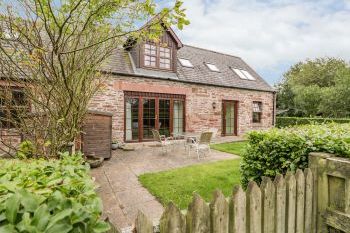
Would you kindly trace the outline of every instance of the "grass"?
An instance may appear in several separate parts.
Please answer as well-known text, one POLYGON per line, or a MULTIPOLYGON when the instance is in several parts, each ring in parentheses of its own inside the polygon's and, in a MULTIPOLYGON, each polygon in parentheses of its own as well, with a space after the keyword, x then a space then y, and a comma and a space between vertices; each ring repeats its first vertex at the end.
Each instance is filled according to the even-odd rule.
POLYGON ((217 144, 213 144, 212 143, 211 148, 216 150, 233 154, 238 155, 242 155, 243 151, 244 152, 247 145, 247 141, 241 141, 237 142, 233 142, 217 144))
POLYGON ((208 203, 211 199, 214 190, 219 189, 223 192, 225 196, 229 196, 232 192, 233 186, 240 183, 240 177, 239 166, 240 162, 239 158, 234 160, 229 160, 216 162, 207 164, 197 165, 161 172, 145 174, 140 176, 139 179, 143 186, 149 190, 163 205, 167 205, 172 200, 176 205, 182 209, 187 209, 188 205, 192 201, 193 192, 200 194, 208 203))

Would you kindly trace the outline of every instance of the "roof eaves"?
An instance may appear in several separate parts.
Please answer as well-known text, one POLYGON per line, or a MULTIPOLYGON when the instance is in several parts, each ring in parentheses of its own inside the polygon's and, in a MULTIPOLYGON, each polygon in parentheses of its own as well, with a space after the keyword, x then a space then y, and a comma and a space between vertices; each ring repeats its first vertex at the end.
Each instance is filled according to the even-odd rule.
POLYGON ((122 72, 118 72, 110 71, 111 72, 105 71, 101 71, 101 72, 110 74, 115 75, 117 75, 129 77, 134 77, 149 78, 161 80, 167 80, 184 83, 188 83, 207 86, 212 86, 221 87, 238 89, 245 90, 250 90, 255 91, 266 92, 275 93, 276 91, 272 88, 267 89, 257 88, 244 87, 232 86, 215 84, 207 83, 203 83, 191 81, 185 81, 177 79, 167 78, 161 78, 157 76, 141 74, 127 73, 122 72))

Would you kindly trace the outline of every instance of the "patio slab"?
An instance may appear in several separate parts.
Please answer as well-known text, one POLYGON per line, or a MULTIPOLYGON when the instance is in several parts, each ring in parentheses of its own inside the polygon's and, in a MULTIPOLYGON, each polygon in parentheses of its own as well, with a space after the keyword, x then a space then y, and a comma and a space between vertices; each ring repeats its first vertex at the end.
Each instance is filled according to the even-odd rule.
POLYGON ((96 169, 92 169, 92 175, 95 179, 99 187, 97 191, 100 195, 103 202, 104 210, 103 216, 108 218, 114 225, 121 229, 131 229, 135 220, 138 211, 140 210, 156 223, 157 223, 163 211, 163 207, 141 184, 138 180, 138 176, 145 173, 156 172, 197 164, 212 162, 222 160, 240 158, 234 155, 212 150, 210 156, 198 160, 194 151, 190 158, 185 151, 183 146, 180 142, 172 151, 168 151, 168 154, 163 154, 161 148, 153 147, 149 147, 148 144, 137 144, 134 151, 126 151, 118 150, 113 152, 111 159, 105 161, 103 166, 96 169))

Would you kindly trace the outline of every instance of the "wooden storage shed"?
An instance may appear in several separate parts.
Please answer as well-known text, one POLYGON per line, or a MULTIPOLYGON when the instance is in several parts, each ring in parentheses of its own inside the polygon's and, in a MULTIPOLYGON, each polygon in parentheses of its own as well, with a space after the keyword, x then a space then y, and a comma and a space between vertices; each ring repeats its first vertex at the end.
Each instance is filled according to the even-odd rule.
POLYGON ((112 114, 107 112, 89 111, 87 116, 84 122, 83 131, 81 138, 82 146, 82 152, 87 156, 91 155, 94 156, 106 158, 110 158, 111 156, 112 129, 112 114))

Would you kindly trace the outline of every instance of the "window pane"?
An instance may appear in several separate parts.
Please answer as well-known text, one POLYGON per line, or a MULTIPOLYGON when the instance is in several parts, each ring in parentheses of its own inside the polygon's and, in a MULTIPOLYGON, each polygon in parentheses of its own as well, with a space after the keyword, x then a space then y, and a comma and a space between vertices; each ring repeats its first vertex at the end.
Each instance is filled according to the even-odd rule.
POLYGON ((182 134, 183 132, 184 118, 183 120, 184 103, 183 101, 175 100, 174 103, 174 114, 173 123, 173 132, 178 134, 182 134))
POLYGON ((137 98, 128 98, 130 99, 126 99, 126 137, 125 135, 126 140, 130 141, 131 140, 137 140, 139 136, 138 135, 138 114, 139 106, 138 108, 139 103, 139 99, 137 98))

